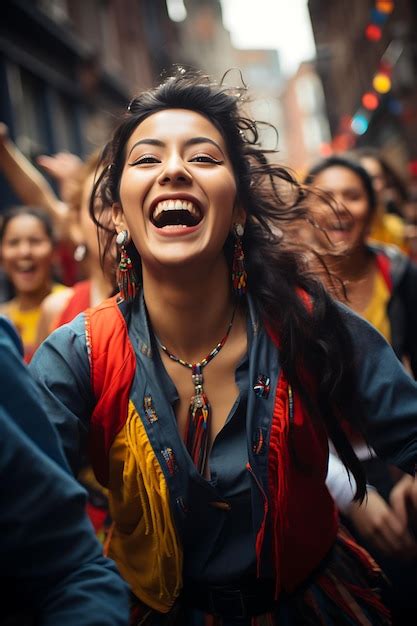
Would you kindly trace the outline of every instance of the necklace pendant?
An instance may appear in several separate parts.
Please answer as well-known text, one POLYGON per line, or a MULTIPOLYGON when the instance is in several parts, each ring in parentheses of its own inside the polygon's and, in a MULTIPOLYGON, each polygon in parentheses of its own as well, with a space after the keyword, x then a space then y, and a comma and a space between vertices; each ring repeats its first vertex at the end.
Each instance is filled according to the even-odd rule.
POLYGON ((191 400, 191 404, 194 411, 200 409, 204 406, 205 402, 203 394, 203 380, 202 369, 200 364, 194 364, 192 370, 192 380, 195 387, 195 391, 194 395, 191 400))
POLYGON ((194 410, 202 408, 205 404, 204 392, 202 384, 202 375, 193 375, 193 381, 195 385, 195 392, 192 398, 191 402, 194 410))
POLYGON ((197 365, 193 365, 192 372, 192 380, 197 390, 197 386, 201 386, 203 382, 203 377, 201 367, 198 363, 197 365))
POLYGON ((199 393, 197 396, 197 394, 193 396, 193 400, 192 401, 194 410, 201 408, 204 406, 204 400, 203 395, 199 393))

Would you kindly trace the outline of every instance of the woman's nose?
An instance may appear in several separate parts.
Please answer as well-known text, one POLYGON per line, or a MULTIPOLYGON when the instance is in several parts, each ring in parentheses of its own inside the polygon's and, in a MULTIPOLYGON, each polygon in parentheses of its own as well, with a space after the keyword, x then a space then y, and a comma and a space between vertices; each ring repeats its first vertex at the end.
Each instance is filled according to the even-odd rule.
POLYGON ((159 183, 162 184, 176 183, 189 184, 192 179, 191 175, 188 171, 183 160, 176 156, 170 159, 167 163, 159 178, 159 183))
POLYGON ((342 195, 333 192, 332 196, 333 202, 333 207, 334 209, 335 207, 336 211, 343 211, 346 209, 345 208, 342 195))
POLYGON ((19 244, 17 251, 18 251, 18 255, 22 257, 24 256, 28 256, 30 255, 32 250, 31 247, 30 243, 27 241, 21 241, 19 244))

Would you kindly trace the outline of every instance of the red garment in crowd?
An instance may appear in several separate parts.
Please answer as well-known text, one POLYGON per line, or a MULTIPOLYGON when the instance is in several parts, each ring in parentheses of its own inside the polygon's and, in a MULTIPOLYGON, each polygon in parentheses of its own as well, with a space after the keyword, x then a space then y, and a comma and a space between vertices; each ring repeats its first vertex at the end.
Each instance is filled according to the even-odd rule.
POLYGON ((66 306, 62 312, 54 322, 52 331, 64 324, 71 322, 77 315, 87 309, 91 304, 90 300, 91 296, 91 280, 85 280, 77 283, 72 287, 73 293, 66 306))
MULTIPOLYGON (((91 472, 88 467, 84 467, 78 478, 88 493, 87 512, 99 540, 104 543, 111 524, 111 521, 108 514, 108 507, 107 498, 101 490, 99 486, 94 479, 91 472)), ((71 322, 79 313, 81 313, 91 306, 91 280, 85 280, 77 283, 72 287, 73 293, 66 305, 64 309, 54 322, 51 332, 64 324, 71 322)))

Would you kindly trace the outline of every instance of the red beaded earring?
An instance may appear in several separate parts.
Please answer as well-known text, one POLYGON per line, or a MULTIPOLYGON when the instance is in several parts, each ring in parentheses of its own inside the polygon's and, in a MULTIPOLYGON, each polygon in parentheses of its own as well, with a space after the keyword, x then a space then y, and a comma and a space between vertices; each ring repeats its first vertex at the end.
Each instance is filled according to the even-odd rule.
POLYGON ((245 294, 247 290, 247 273, 245 269, 244 258, 244 253, 242 243, 242 237, 244 233, 244 228, 242 224, 236 223, 233 228, 235 239, 234 251, 232 265, 232 282, 234 291, 237 296, 240 296, 245 294))
POLYGON ((129 243, 130 239, 129 234, 127 230, 120 231, 116 238, 116 242, 120 249, 120 258, 117 275, 117 281, 121 297, 128 302, 133 300, 138 290, 138 280, 130 257, 125 247, 129 243))

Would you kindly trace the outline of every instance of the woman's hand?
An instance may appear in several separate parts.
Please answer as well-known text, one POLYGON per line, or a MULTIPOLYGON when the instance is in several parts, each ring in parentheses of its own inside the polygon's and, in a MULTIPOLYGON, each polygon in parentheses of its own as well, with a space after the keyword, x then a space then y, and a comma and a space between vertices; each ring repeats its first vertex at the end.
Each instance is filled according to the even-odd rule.
POLYGON ((45 210, 54 220, 54 226, 58 239, 66 239, 68 235, 68 228, 66 223, 68 214, 67 204, 59 199, 45 178, 10 138, 7 125, 0 121, 0 168, 6 180, 22 204, 39 207, 45 210))
POLYGON ((59 186, 60 195, 62 200, 67 203, 71 203, 73 191, 77 188, 76 180, 83 162, 77 155, 67 152, 60 152, 52 156, 44 155, 37 156, 37 162, 50 176, 56 180, 59 186))
MULTIPOLYGON (((368 490, 368 498, 361 504, 353 502, 348 512, 348 516, 361 536, 367 541, 370 546, 378 550, 385 555, 405 560, 410 560, 417 557, 417 542, 408 528, 408 516, 404 516, 404 506, 400 514, 395 507, 388 505, 376 490, 368 490)), ((399 489, 398 494, 394 494, 394 500, 399 509, 404 502, 399 489)))
POLYGON ((392 490, 390 494, 390 503, 392 508, 403 525, 406 525, 413 536, 417 540, 417 479, 409 475, 404 475, 397 483, 392 490))

